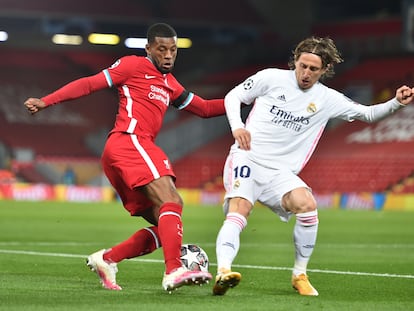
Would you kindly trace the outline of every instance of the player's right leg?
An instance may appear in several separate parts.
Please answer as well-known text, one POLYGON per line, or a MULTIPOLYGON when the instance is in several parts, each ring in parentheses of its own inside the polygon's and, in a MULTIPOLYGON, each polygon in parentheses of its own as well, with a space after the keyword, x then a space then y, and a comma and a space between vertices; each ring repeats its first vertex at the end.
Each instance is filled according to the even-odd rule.
POLYGON ((163 288, 170 293, 180 287, 184 285, 200 285, 208 283, 212 278, 211 273, 204 271, 191 271, 184 267, 180 267, 168 273, 169 274, 165 273, 163 278, 162 285, 163 288))
POLYGON ((231 265, 237 254, 240 247, 240 234, 247 224, 247 218, 238 212, 233 212, 233 210, 238 210, 246 214, 246 211, 250 212, 251 204, 246 200, 239 198, 233 198, 228 201, 229 205, 229 209, 231 212, 227 213, 226 218, 218 234, 216 242, 216 250, 218 269, 213 290, 213 295, 224 295, 228 289, 233 288, 238 285, 241 279, 241 275, 239 272, 231 271, 231 265), (241 209, 236 208, 236 206, 245 206, 241 209))
POLYGON ((223 180, 226 191, 225 199, 223 207, 226 218, 216 238, 217 273, 213 290, 213 295, 224 295, 228 290, 238 285, 241 279, 241 275, 239 272, 231 271, 232 264, 238 253, 240 246, 240 235, 247 224, 247 219, 253 207, 251 202, 255 202, 255 193, 254 195, 256 172, 257 172, 255 164, 248 159, 245 152, 243 152, 238 149, 232 149, 227 157, 223 173, 223 180), (243 168, 241 171, 233 169, 236 168, 243 168), (244 182, 239 182, 241 178, 244 182))
POLYGON ((241 274, 238 272, 233 271, 225 269, 219 269, 219 270, 216 276, 215 283, 213 287, 213 295, 224 295, 227 291, 228 289, 233 288, 239 284, 241 280, 241 274))

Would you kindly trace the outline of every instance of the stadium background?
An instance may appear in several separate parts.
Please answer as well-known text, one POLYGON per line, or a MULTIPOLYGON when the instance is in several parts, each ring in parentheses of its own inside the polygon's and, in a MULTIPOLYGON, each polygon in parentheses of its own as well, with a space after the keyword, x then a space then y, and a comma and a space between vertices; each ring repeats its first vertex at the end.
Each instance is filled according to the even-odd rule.
MULTIPOLYGON (((30 96, 42 96, 73 79, 95 73, 113 63, 118 57, 129 54, 145 55, 143 50, 126 48, 122 43, 115 46, 93 45, 86 41, 80 46, 54 45, 50 39, 56 33, 76 34, 86 38, 90 32, 115 33, 124 38, 131 36, 144 37, 148 25, 154 22, 168 22, 176 28, 179 36, 191 38, 193 44, 190 49, 180 49, 174 73, 186 88, 205 97, 222 97, 231 88, 259 69, 271 66, 285 67, 296 42, 309 35, 329 36, 335 40, 346 62, 336 67, 336 77, 326 82, 366 105, 391 98, 397 85, 404 83, 414 85, 414 47, 414 0, 354 1, 298 0, 293 8, 290 2, 270 0, 191 1, 187 0, 155 1, 141 1, 121 0, 103 5, 101 1, 62 1, 40 0, 33 2, 0 0, 0 31, 8 31, 8 40, 0 43, 0 198, 22 200, 105 201, 117 199, 100 169, 99 156, 117 110, 117 94, 110 90, 105 90, 85 98, 57 106, 34 117, 29 116, 23 108, 23 100, 30 96), (73 183, 64 179, 68 167, 74 171, 76 179, 73 183)), ((331 122, 314 156, 301 175, 313 188, 320 207, 379 209, 414 209, 414 126, 412 122, 414 107, 408 107, 393 116, 376 124, 331 122)), ((167 114, 163 128, 157 140, 172 160, 178 178, 177 183, 186 203, 219 204, 223 194, 221 179, 222 167, 232 139, 225 117, 203 120, 170 109, 167 114)))

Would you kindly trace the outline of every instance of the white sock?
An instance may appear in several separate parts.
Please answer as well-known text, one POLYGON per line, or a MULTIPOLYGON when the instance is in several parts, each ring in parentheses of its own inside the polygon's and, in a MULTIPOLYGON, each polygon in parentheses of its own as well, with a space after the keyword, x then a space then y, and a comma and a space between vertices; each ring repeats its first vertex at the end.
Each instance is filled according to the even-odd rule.
POLYGON ((294 228, 295 257, 295 262, 293 270, 293 274, 297 275, 302 274, 306 274, 307 265, 312 254, 316 241, 319 220, 317 210, 309 212, 296 214, 296 222, 294 228))
POLYGON ((228 213, 224 222, 218 234, 216 242, 216 246, 217 266, 218 269, 226 269, 231 270, 231 265, 237 254, 240 246, 240 234, 247 224, 246 218, 242 215, 238 213, 228 213))

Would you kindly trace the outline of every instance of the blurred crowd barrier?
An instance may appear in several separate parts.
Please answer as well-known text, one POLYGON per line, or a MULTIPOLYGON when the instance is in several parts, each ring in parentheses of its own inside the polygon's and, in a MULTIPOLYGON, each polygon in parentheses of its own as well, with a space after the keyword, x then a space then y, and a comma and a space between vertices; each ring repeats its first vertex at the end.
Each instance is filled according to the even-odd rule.
MULTIPOLYGON (((42 184, 18 183, 5 183, 0 185, 0 200, 35 201, 54 201, 77 202, 98 202, 107 203, 119 201, 118 197, 111 186, 84 186, 57 184, 58 185, 42 184)), ((414 211, 414 193, 402 193, 384 192, 380 193, 362 192, 354 193, 314 193, 319 209, 350 209, 373 210, 377 211, 384 210, 401 210, 414 211)), ((200 205, 213 206, 222 205, 224 194, 224 190, 213 189, 213 190, 178 188, 178 190, 186 205, 200 205)))

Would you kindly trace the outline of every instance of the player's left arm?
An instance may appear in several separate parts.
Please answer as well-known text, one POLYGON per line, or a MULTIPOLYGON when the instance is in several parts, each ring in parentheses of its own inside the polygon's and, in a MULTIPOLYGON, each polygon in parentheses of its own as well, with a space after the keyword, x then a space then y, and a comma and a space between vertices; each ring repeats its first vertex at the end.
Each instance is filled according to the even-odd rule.
POLYGON ((396 90, 396 98, 401 105, 407 105, 414 102, 414 87, 412 88, 409 87, 405 85, 402 86, 396 90))
POLYGON ((203 118, 208 118, 213 117, 220 116, 225 114, 224 99, 205 99, 184 89, 180 96, 172 102, 173 106, 180 110, 184 110, 203 118))
POLYGON ((370 122, 375 122, 381 120, 386 117, 394 113, 398 110, 413 102, 414 100, 414 89, 404 85, 397 89, 395 97, 385 103, 373 105, 368 107, 369 111, 365 116, 365 121, 370 122))

